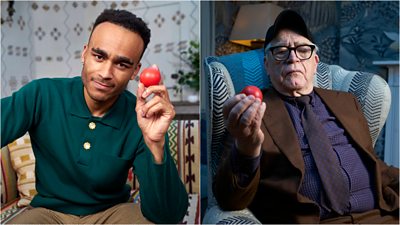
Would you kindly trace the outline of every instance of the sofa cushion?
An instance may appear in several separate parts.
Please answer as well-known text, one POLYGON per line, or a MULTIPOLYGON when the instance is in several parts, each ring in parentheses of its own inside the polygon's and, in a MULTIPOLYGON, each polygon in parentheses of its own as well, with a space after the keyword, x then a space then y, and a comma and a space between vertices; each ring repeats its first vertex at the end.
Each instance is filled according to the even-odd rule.
POLYGON ((13 199, 15 200, 10 202, 6 205, 2 205, 1 208, 1 213, 0 218, 1 224, 6 224, 9 220, 13 218, 17 215, 23 212, 27 207, 18 207, 17 204, 18 200, 17 199, 13 199))
POLYGON ((15 172, 13 168, 12 168, 10 156, 8 147, 6 146, 1 149, 1 169, 2 167, 1 174, 1 205, 5 205, 18 197, 17 186, 17 177, 15 172))
POLYGON ((21 199, 16 203, 20 207, 29 205, 31 201, 36 194, 35 181, 35 159, 31 145, 31 143, 28 133, 23 136, 12 143, 8 145, 10 156, 12 166, 17 174, 18 179, 17 182, 17 186, 21 199))

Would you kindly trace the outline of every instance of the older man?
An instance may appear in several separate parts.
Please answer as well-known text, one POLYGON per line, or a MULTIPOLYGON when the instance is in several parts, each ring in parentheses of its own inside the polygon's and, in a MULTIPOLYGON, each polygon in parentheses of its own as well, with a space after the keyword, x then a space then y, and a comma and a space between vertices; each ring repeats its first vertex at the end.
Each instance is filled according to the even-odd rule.
POLYGON ((273 26, 268 29, 265 42, 265 66, 271 80, 272 88, 265 90, 263 101, 241 94, 232 97, 224 104, 224 115, 230 136, 226 139, 226 154, 214 179, 213 189, 219 205, 226 210, 236 210, 248 207, 261 222, 266 223, 398 223, 399 169, 388 166, 375 155, 367 124, 360 106, 355 97, 348 93, 321 89, 313 87, 313 82, 319 60, 317 53, 318 49, 302 17, 292 10, 285 10, 277 18, 273 26))

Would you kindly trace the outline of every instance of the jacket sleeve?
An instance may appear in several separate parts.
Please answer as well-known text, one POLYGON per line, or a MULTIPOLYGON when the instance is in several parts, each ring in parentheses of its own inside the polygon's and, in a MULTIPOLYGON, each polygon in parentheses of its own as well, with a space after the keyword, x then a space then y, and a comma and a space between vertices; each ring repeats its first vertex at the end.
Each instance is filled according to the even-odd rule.
POLYGON ((41 103, 40 98, 39 83, 37 80, 29 83, 23 87, 18 91, 13 93, 11 96, 7 97, 1 99, 1 147, 3 147, 25 134, 39 119, 39 110, 41 103))
POLYGON ((141 150, 133 163, 134 172, 137 175, 140 186, 141 207, 143 215, 148 219, 155 223, 172 224, 180 223, 187 211, 188 205, 188 196, 185 187, 180 178, 175 164, 170 154, 168 139, 166 134, 166 138, 164 150, 164 162, 161 164, 156 164, 150 151, 144 143, 142 138, 141 150))
POLYGON ((382 181, 382 195, 385 201, 389 207, 388 211, 396 211, 397 209, 397 213, 398 215, 399 205, 399 168, 393 167, 394 166, 389 166, 385 163, 382 160, 378 159, 378 165, 380 170, 380 174, 382 181))
POLYGON ((249 178, 248 184, 244 187, 240 186, 238 181, 238 177, 235 173, 232 167, 232 151, 234 142, 233 138, 228 134, 224 142, 224 146, 220 146, 223 148, 223 155, 216 174, 213 180, 213 192, 217 201, 219 206, 224 210, 240 210, 248 207, 252 201, 257 191, 260 177, 260 167, 258 166, 252 178, 249 178))

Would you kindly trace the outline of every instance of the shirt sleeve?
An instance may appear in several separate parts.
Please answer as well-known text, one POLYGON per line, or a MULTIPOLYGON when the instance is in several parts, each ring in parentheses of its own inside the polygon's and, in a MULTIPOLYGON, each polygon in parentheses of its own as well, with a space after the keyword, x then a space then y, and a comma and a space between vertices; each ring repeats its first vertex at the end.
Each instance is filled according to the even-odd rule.
POLYGON ((262 152, 262 150, 260 156, 254 157, 246 156, 239 153, 237 148, 235 144, 233 144, 232 154, 231 159, 232 169, 233 173, 237 176, 237 181, 240 186, 244 187, 248 185, 252 180, 253 179, 257 169, 258 168, 260 164, 260 160, 262 152))
POLYGON ((38 119, 39 116, 38 109, 40 106, 40 95, 38 81, 32 81, 10 96, 5 98, 1 98, 1 147, 3 147, 10 143, 16 139, 24 135, 35 123, 38 119))
POLYGON ((134 171, 138 178, 140 186, 141 207, 143 215, 148 219, 155 223, 172 224, 180 223, 186 213, 188 206, 188 196, 185 187, 180 178, 175 164, 170 154, 168 139, 166 134, 166 138, 164 150, 164 162, 161 164, 156 164, 150 151, 144 143, 143 138, 141 143, 142 151, 136 158, 133 163, 134 171))

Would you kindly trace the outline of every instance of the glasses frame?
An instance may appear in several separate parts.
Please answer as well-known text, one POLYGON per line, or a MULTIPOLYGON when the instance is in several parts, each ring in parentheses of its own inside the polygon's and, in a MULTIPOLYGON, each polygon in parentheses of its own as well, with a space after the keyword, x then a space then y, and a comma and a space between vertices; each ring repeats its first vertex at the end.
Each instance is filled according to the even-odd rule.
POLYGON ((276 61, 286 61, 289 57, 291 53, 291 51, 294 51, 297 58, 301 60, 306 60, 310 59, 313 54, 315 49, 316 49, 316 45, 308 44, 303 44, 295 47, 281 46, 276 46, 270 47, 266 50, 268 50, 272 53, 271 54, 276 61), (288 49, 289 51, 286 58, 284 59, 277 59, 275 55, 273 54, 273 50, 279 48, 281 48, 284 47, 288 49), (297 49, 300 47, 305 47, 303 46, 307 46, 311 48, 311 52, 309 57, 307 58, 300 58, 297 53, 297 49))

